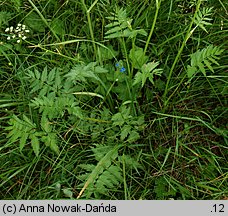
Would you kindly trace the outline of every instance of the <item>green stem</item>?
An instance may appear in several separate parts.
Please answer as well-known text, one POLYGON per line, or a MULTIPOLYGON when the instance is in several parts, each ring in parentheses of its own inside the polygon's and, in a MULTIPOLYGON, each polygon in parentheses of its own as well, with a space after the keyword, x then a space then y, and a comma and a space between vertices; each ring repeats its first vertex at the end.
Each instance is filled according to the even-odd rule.
POLYGON ((47 27, 48 27, 53 34, 57 40, 57 41, 61 41, 60 40, 56 33, 55 34, 55 30, 54 32, 50 26, 47 21, 39 10, 35 5, 32 0, 28 0, 30 4, 31 4, 34 9, 38 14, 47 27))
POLYGON ((123 158, 122 162, 123 166, 123 172, 124 186, 124 190, 125 200, 128 200, 127 185, 126 178, 126 174, 125 159, 125 155, 123 155, 123 157, 121 158, 123 158))
POLYGON ((176 65, 178 62, 181 55, 186 44, 188 40, 191 36, 196 28, 192 28, 194 22, 197 14, 199 10, 201 4, 201 0, 198 0, 195 13, 194 12, 194 16, 190 24, 184 39, 180 48, 176 56, 169 73, 166 85, 164 95, 163 93, 164 102, 164 106, 166 106, 167 105, 170 98, 167 100, 166 101, 166 96, 168 92, 169 88, 169 84, 174 70, 176 65))
POLYGON ((88 10, 84 0, 81 0, 83 6, 87 16, 87 20, 89 25, 89 29, 92 42, 93 42, 94 54, 96 57, 97 55, 97 51, 95 42, 93 30, 92 25, 90 14, 90 12, 95 5, 98 1, 99 0, 94 1, 94 2, 88 10))
MULTIPOLYGON (((131 73, 134 71, 131 71, 130 64, 128 59, 128 55, 125 42, 124 38, 121 38, 121 39, 123 46, 124 52, 126 57, 126 61, 127 65, 128 75, 130 79, 131 81, 132 79, 133 74, 131 73)), ((131 83, 133 82, 129 83, 128 80, 129 79, 126 79, 127 89, 128 89, 129 95, 131 99, 131 104, 134 115, 136 115, 136 111, 134 103, 134 99, 132 95, 131 88, 132 90, 132 86, 131 83)))
POLYGON ((144 50, 144 54, 146 54, 147 49, 154 31, 154 30, 157 20, 159 9, 160 9, 161 1, 157 0, 156 1, 156 10, 153 22, 151 28, 149 35, 147 39, 146 44, 144 50))
POLYGON ((121 40, 123 47, 126 59, 127 66, 128 74, 130 77, 131 79, 131 71, 129 62, 128 57, 128 55, 125 42, 124 38, 121 38, 121 40))
MULTIPOLYGON (((135 52, 135 42, 136 38, 135 36, 132 40, 132 48, 134 54, 135 52)), ((131 66, 130 77, 132 80, 133 74, 134 67, 132 63, 131 66)))

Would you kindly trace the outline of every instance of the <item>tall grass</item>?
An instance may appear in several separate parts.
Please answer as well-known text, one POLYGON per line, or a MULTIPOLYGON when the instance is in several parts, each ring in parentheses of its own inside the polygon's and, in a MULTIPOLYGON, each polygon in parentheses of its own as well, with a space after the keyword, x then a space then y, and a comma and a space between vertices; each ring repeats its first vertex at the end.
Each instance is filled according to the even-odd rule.
POLYGON ((227 111, 227 47, 228 25, 226 1, 186 1, 161 0, 143 1, 100 0, 80 1, 51 1, 15 1, 11 0, 0 3, 0 126, 0 199, 195 199, 227 199, 228 156, 227 111), (16 27, 18 23, 28 26, 29 32, 27 39, 18 41, 18 32, 4 31, 11 26, 16 27))

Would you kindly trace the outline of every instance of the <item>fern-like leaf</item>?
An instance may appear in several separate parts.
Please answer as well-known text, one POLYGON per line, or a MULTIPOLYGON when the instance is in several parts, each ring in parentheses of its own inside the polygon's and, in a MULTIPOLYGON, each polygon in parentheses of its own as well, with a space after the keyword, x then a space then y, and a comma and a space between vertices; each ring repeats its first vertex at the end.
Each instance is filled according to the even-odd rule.
MULTIPOLYGON (((21 152, 23 148, 29 138, 32 142, 32 146, 33 145, 35 149, 36 142, 37 141, 33 141, 33 139, 36 139, 34 133, 36 130, 36 125, 29 119, 24 115, 22 120, 18 118, 18 117, 14 115, 10 120, 9 123, 10 126, 6 127, 5 129, 10 131, 7 136, 9 138, 7 143, 14 143, 18 141, 19 139, 19 147, 21 152)), ((37 151, 36 152, 37 155, 37 151)), ((36 149, 37 150, 37 147, 36 149)))
POLYGON ((39 96, 44 96, 48 94, 50 92, 57 92, 61 87, 62 89, 61 80, 61 79, 59 71, 57 68, 53 68, 49 73, 47 68, 46 66, 42 72, 41 72, 35 69, 34 71, 29 70, 26 75, 28 75, 26 77, 30 83, 30 93, 32 93, 39 92, 39 96))
POLYGON ((40 143, 39 138, 38 138, 36 133, 32 134, 29 135, 29 136, 31 140, 31 145, 36 156, 40 155, 39 154, 40 148, 40 143))
POLYGON ((67 110, 72 113, 74 114, 75 113, 74 111, 77 104, 75 102, 73 97, 57 97, 53 94, 49 94, 48 96, 36 97, 32 100, 31 101, 30 106, 34 108, 35 109, 39 109, 39 113, 43 113, 48 116, 49 119, 51 119, 63 116, 65 111, 67 110))
POLYGON ((43 117, 42 118, 41 122, 41 126, 43 130, 41 132, 38 128, 27 116, 23 115, 23 119, 19 119, 18 117, 14 115, 10 120, 9 122, 9 126, 4 129, 10 131, 7 136, 9 138, 7 143, 12 144, 10 143, 15 143, 19 142, 19 148, 21 152, 25 146, 25 144, 30 142, 33 150, 36 156, 38 156, 40 151, 40 144, 42 141, 45 145, 50 147, 55 153, 59 154, 59 150, 57 144, 57 139, 56 134, 52 132, 52 129, 49 122, 47 118, 43 117))
POLYGON ((203 8, 201 12, 200 9, 196 15, 196 19, 195 17, 194 24, 195 22, 196 26, 195 28, 199 26, 202 29, 206 32, 208 31, 206 30, 205 26, 212 25, 210 22, 212 19, 208 17, 212 15, 212 9, 214 8, 203 8))
POLYGON ((219 65, 218 61, 219 57, 224 50, 212 45, 209 45, 209 46, 201 50, 199 50, 194 53, 190 55, 191 59, 191 65, 188 65, 187 70, 187 72, 188 78, 192 78, 198 71, 199 69, 203 74, 205 77, 206 75, 206 68, 207 68, 212 72, 214 72, 213 66, 212 65, 213 63, 217 65, 219 65))
POLYGON ((108 39, 115 38, 125 37, 129 37, 131 38, 136 37, 137 34, 140 34, 146 36, 147 34, 145 30, 141 29, 136 30, 132 29, 131 22, 132 24, 132 19, 128 18, 126 10, 125 11, 122 7, 121 9, 117 9, 115 13, 112 13, 112 16, 106 18, 113 21, 113 22, 105 26, 105 27, 110 29, 105 33, 106 36, 104 37, 108 39))
POLYGON ((79 64, 73 67, 68 74, 65 75, 68 79, 74 83, 81 81, 82 82, 87 82, 89 78, 92 82, 97 81, 102 82, 97 74, 101 73, 105 73, 109 72, 105 69, 99 66, 98 66, 96 62, 92 62, 87 65, 81 64, 79 64))
POLYGON ((8 138, 8 143, 13 143, 17 141, 18 139, 22 138, 22 140, 20 142, 20 150, 22 150, 25 144, 28 137, 29 133, 31 133, 36 129, 36 125, 31 122, 24 114, 23 119, 24 120, 19 119, 17 116, 13 115, 10 120, 9 123, 10 126, 6 127, 5 130, 9 130, 10 131, 7 136, 9 139, 8 138))
POLYGON ((159 62, 151 62, 146 64, 145 64, 141 67, 141 71, 137 72, 134 79, 133 85, 138 85, 136 84, 141 83, 141 85, 142 89, 148 79, 153 85, 154 83, 154 75, 156 75, 160 76, 162 72, 162 69, 156 69, 156 68, 159 64, 159 62))
POLYGON ((95 153, 97 159, 100 159, 97 165, 96 166, 92 165, 81 165, 81 168, 85 169, 86 171, 90 171, 90 173, 79 176, 80 179, 86 179, 86 183, 83 183, 83 187, 80 192, 78 196, 79 199, 85 191, 86 198, 89 198, 93 193, 95 197, 98 198, 100 193, 101 194, 106 194, 108 189, 112 189, 119 184, 122 180, 121 170, 118 166, 114 165, 113 166, 113 162, 117 157, 118 159, 118 151, 121 146, 121 145, 116 146, 112 148, 105 146, 105 147, 101 145, 95 145, 97 146, 93 149, 92 149, 95 153), (103 150, 101 154, 97 155, 98 151, 97 150, 101 148, 103 150))

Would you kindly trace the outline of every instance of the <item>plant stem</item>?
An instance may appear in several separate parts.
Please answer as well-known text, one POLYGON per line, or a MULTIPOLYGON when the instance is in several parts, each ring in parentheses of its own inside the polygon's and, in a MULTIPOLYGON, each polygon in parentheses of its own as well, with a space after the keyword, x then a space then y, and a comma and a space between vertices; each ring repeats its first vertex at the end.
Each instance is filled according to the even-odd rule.
POLYGON ((123 166, 123 172, 124 186, 124 190, 125 200, 128 200, 127 186, 126 177, 126 173, 125 160, 125 156, 123 153, 123 162, 122 160, 123 166))
POLYGON ((200 7, 201 3, 201 0, 198 0, 196 8, 193 19, 192 20, 190 24, 184 39, 180 48, 176 56, 169 73, 165 89, 163 96, 164 100, 164 108, 167 105, 170 98, 167 100, 166 101, 166 96, 168 92, 169 89, 168 89, 171 78, 176 65, 177 64, 185 46, 188 40, 193 33, 196 28, 194 28, 192 29, 193 24, 200 7))
POLYGON ((50 30, 53 34, 57 40, 57 41, 61 41, 60 40, 56 33, 55 34, 55 30, 54 32, 50 26, 47 21, 39 10, 33 2, 32 0, 28 0, 29 2, 40 17, 45 24, 50 30))
POLYGON ((96 57, 97 55, 97 51, 95 42, 93 30, 92 25, 90 14, 90 12, 95 5, 98 1, 99 0, 94 1, 94 2, 88 10, 84 0, 81 0, 83 6, 87 16, 87 20, 89 25, 89 29, 92 42, 93 42, 94 54, 96 57))
POLYGON ((151 25, 151 29, 148 37, 146 43, 144 50, 144 54, 146 54, 147 49, 150 42, 151 38, 153 34, 157 19, 159 10, 160 9, 161 1, 157 0, 156 1, 156 10, 152 26, 151 25))
MULTIPOLYGON (((131 71, 130 63, 129 62, 128 58, 128 54, 124 38, 121 38, 121 40, 123 47, 126 59, 128 74, 128 75, 130 79, 128 80, 132 80, 133 72, 134 71, 131 71)), ((129 95, 131 99, 131 104, 134 115, 136 115, 136 111, 134 103, 134 99, 132 95, 132 82, 129 83, 127 79, 126 80, 127 87, 129 94, 129 95)))

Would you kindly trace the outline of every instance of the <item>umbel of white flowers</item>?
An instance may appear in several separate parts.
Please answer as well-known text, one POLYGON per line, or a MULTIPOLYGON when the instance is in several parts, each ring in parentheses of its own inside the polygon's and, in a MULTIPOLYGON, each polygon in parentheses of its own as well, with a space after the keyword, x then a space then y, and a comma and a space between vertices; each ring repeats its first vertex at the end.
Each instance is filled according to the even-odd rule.
POLYGON ((23 40, 26 40, 27 36, 25 35, 30 32, 29 31, 26 26, 19 23, 15 29, 13 26, 12 26, 5 29, 5 32, 9 34, 7 37, 7 40, 16 39, 17 43, 19 43, 23 40))

